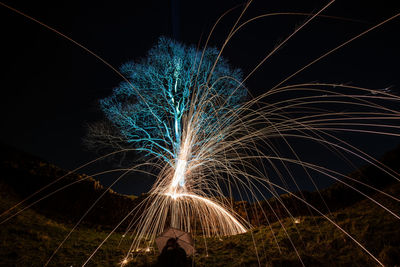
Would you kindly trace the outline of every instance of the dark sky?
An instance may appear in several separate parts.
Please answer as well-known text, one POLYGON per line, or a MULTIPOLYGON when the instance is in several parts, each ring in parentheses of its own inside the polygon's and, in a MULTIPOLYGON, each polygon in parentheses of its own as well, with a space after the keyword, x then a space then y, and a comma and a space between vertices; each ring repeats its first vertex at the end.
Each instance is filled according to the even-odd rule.
MULTIPOLYGON (((0 102, 1 114, 1 141, 41 157, 66 169, 73 169, 96 156, 83 150, 81 138, 85 135, 85 124, 98 120, 100 116, 97 107, 97 101, 110 94, 113 88, 122 80, 106 66, 94 57, 75 45, 40 25, 4 7, 0 7, 1 27, 2 94, 0 102)), ((183 43, 197 44, 202 36, 206 36, 220 14, 244 1, 209 0, 193 1, 54 1, 49 2, 37 1, 5 0, 5 3, 43 22, 74 39, 102 57, 116 68, 126 61, 145 56, 146 52, 157 40, 160 35, 178 36, 183 43), (171 13, 171 2, 176 6, 171 13), (173 34, 173 27, 179 30, 173 34)), ((398 1, 337 1, 322 14, 344 17, 355 21, 318 18, 306 27, 264 65, 247 83, 255 95, 266 90, 311 60, 353 36, 400 11, 398 1)), ((333 54, 292 80, 290 83, 316 81, 353 84, 375 89, 390 87, 397 91, 400 85, 400 43, 399 39, 400 19, 397 18, 333 54)), ((228 45, 224 55, 234 66, 242 68, 245 73, 251 70, 277 43, 288 35, 307 18, 297 16, 281 16, 258 20, 244 29, 228 45)), ((273 12, 316 12, 329 1, 273 1, 255 0, 244 17, 248 18, 261 14, 273 12)), ((357 139, 355 143, 377 158, 400 142, 396 138, 384 138, 375 139, 357 139)), ((219 47, 239 13, 238 8, 218 26, 211 41, 212 45, 219 47)), ((151 182, 139 177, 134 181, 121 183, 116 189, 120 192, 137 194, 145 190, 151 182)), ((114 177, 102 177, 102 181, 106 184, 114 177)))

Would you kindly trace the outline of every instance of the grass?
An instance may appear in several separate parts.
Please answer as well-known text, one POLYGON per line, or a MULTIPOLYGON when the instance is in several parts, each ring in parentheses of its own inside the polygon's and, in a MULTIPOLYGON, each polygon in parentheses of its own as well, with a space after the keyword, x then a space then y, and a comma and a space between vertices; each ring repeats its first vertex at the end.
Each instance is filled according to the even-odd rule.
MULTIPOLYGON (((216 238, 203 238, 196 235, 196 253, 194 259, 196 266, 259 266, 296 266, 302 266, 293 245, 306 266, 376 266, 375 262, 352 241, 325 219, 318 216, 302 216, 298 225, 290 217, 269 226, 262 226, 254 229, 248 233, 236 236, 216 238)), ((42 215, 33 210, 27 210, 20 215, 3 224, 0 230, 0 257, 2 266, 43 266, 60 243, 69 232, 72 225, 57 222, 42 215)), ((349 207, 334 213, 329 216, 388 266, 395 266, 398 262, 400 238, 400 222, 386 211, 367 200, 363 200, 349 207)), ((103 240, 109 232, 83 226, 76 230, 53 258, 49 266, 80 266, 103 240)), ((117 232, 104 244, 89 263, 88 266, 117 266, 129 249, 130 237, 123 238, 122 233, 117 232)), ((138 253, 128 266, 149 266, 156 262, 157 254, 155 250, 151 253, 138 253)), ((0 186, 0 209, 4 210, 14 204, 18 199, 7 186, 0 186)), ((375 198, 399 215, 400 212, 399 203, 377 194, 375 198)), ((398 184, 387 189, 394 195, 399 195, 400 185, 398 184)))
MULTIPOLYGON (((33 210, 28 209, 16 217, 3 224, 0 228, 0 266, 43 266, 58 246, 67 235, 72 227, 72 225, 57 222, 42 215, 33 210)), ((108 232, 86 227, 79 227, 65 243, 52 260, 49 266, 74 266, 81 265, 104 239, 108 232)), ((109 239, 100 249, 88 266, 114 266, 122 259, 129 247, 130 243, 122 239, 122 233, 115 233, 109 239)), ((1 185, 0 198, 0 211, 4 211, 7 208, 16 203, 15 195, 10 195, 10 190, 5 185, 1 185)))
MULTIPOLYGON (((207 249, 202 242, 198 242, 196 266, 258 266, 259 262, 263 266, 302 266, 291 242, 292 242, 306 266, 377 266, 376 262, 349 238, 324 218, 317 216, 305 216, 300 218, 300 223, 295 224, 293 220, 288 218, 281 221, 283 228, 279 222, 272 224, 270 228, 265 226, 254 229, 251 233, 218 239, 213 238, 207 239, 207 249), (258 250, 258 258, 254 251, 258 250)), ((364 200, 328 216, 348 232, 387 266, 400 265, 400 258, 395 254, 400 255, 400 232, 400 221, 384 210, 368 200, 364 200)), ((400 206, 398 202, 389 199, 378 194, 374 197, 397 214, 400 214, 400 206)), ((400 185, 398 184, 388 189, 394 195, 399 195, 400 185)))
MULTIPOLYGON (((292 218, 286 217, 269 225, 261 225, 242 235, 217 238, 205 238, 194 235, 196 252, 192 260, 195 266, 301 266, 300 258, 306 266, 377 266, 376 262, 348 237, 321 216, 308 216, 301 212, 300 223, 295 223, 292 218)), ((60 193, 4 223, 0 224, 0 266, 43 266, 68 234, 76 222, 87 208, 105 189, 90 177, 72 188, 60 193)), ((400 266, 400 220, 370 201, 358 198, 334 184, 328 189, 321 191, 329 202, 329 207, 335 206, 335 212, 327 215, 356 239, 386 266, 400 266)), ((107 191, 102 201, 98 203, 100 208, 92 211, 88 219, 75 230, 52 259, 49 266, 81 266, 110 232, 113 226, 122 218, 144 197, 129 197, 107 191)), ((13 159, 8 161, 2 161, 0 183, 0 213, 10 208, 33 191, 66 172, 31 156, 12 151, 13 159)), ((110 237, 86 266, 118 266, 129 250, 132 235, 123 236, 124 226, 110 237)), ((383 184, 386 192, 393 196, 400 196, 400 183, 386 185, 387 178, 379 176, 379 172, 370 167, 365 167, 363 171, 371 184, 383 184)), ((153 249, 150 253, 140 252, 133 254, 129 266, 153 266, 157 258, 157 250, 153 249)), ((374 194, 373 198, 396 214, 400 214, 400 203, 381 194, 374 194)), ((388 154, 384 163, 398 169, 400 146, 396 153, 388 154)), ((72 182, 86 177, 74 173, 70 178, 72 182)))

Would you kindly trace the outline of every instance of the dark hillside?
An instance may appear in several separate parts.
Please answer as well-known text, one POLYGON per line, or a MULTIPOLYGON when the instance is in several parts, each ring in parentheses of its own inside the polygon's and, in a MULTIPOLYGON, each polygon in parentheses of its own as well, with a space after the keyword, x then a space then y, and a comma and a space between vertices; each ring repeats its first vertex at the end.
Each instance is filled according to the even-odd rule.
MULTIPOLYGON (((258 266, 258 261, 264 266, 281 267, 302 266, 291 243, 292 241, 305 266, 379 266, 358 245, 331 223, 321 216, 302 216, 297 223, 289 218, 283 219, 281 223, 275 222, 268 226, 257 227, 250 233, 220 239, 216 238, 207 239, 207 249, 203 242, 199 242, 197 250, 199 257, 196 266, 258 266), (258 260, 255 251, 258 251, 259 259, 258 260)), ((392 267, 400 265, 400 220, 395 217, 380 207, 368 200, 363 200, 331 214, 328 217, 349 233, 384 264, 392 267)), ((400 206, 398 202, 381 194, 376 194, 372 197, 395 213, 400 215, 400 206)), ((398 183, 384 190, 394 196, 400 196, 400 184, 398 183)))
MULTIPOLYGON (((81 265, 104 239, 110 231, 144 196, 138 198, 121 195, 106 189, 93 178, 79 174, 71 174, 53 187, 47 189, 41 196, 72 182, 77 182, 70 187, 57 193, 2 224, 0 228, 0 266, 42 266, 60 244, 80 217, 99 196, 105 192, 104 196, 80 226, 73 233, 54 258, 49 266, 71 266, 81 265)), ((270 221, 269 225, 260 210, 255 211, 248 202, 234 202, 235 208, 243 217, 248 210, 255 228, 246 234, 228 237, 204 239, 200 236, 195 236, 197 253, 194 258, 195 266, 260 266, 301 266, 297 252, 306 266, 377 266, 375 262, 353 241, 325 218, 319 215, 310 213, 304 204, 287 195, 282 195, 281 198, 296 220, 288 216, 278 201, 271 199, 269 203, 280 217, 280 223, 264 201, 261 204, 270 221)), ((339 184, 335 184, 320 192, 331 210, 327 216, 341 227, 387 266, 400 266, 400 221, 381 207, 339 184)), ((5 146, 1 155, 0 198, 0 214, 23 199, 68 172, 37 158, 5 146)), ((88 266, 116 266, 128 252, 132 236, 123 237, 121 232, 116 232, 102 247, 88 266)), ((372 166, 366 166, 349 175, 354 178, 361 180, 394 196, 400 196, 400 184, 372 166)), ((151 266, 157 258, 157 253, 153 246, 149 253, 141 252, 135 253, 129 266, 151 266)), ((384 195, 367 189, 367 194, 396 214, 400 214, 399 202, 384 195)), ((400 146, 383 157, 382 162, 399 173, 400 167, 400 146)), ((324 211, 317 192, 302 192, 308 202, 324 211)))
MULTIPOLYGON (((195 266, 259 266, 258 261, 263 266, 277 267, 302 266, 291 243, 292 241, 305 266, 377 266, 377 264, 350 239, 325 219, 320 216, 302 216, 300 222, 296 223, 291 219, 287 218, 267 226, 260 226, 245 234, 228 237, 204 239, 200 236, 195 236, 196 247, 195 266)), ((0 228, 0 266, 43 266, 71 229, 72 225, 67 223, 57 222, 29 209, 20 215, 3 224, 0 228)), ((398 266, 400 262, 400 235, 398 230, 400 226, 399 220, 381 208, 367 200, 363 200, 328 216, 348 232, 387 266, 398 266)), ((49 266, 80 266, 103 240, 109 232, 85 226, 80 226, 71 236, 56 255, 49 266)), ((128 236, 124 238, 121 233, 114 233, 97 253, 88 266, 116 266, 126 254, 132 239, 128 236)), ((9 186, 0 183, 0 212, 19 201, 18 197, 9 186)), ((134 258, 128 266, 153 266, 158 254, 153 246, 152 250, 148 253, 143 252, 135 253, 134 258)), ((400 214, 400 206, 397 202, 377 193, 374 198, 397 214, 400 214)), ((400 195, 400 186, 397 184, 384 190, 393 195, 400 195)))
MULTIPOLYGON (((33 206, 36 210, 53 218, 71 222, 76 222, 98 198, 101 194, 105 194, 83 222, 88 225, 106 227, 114 226, 140 202, 145 196, 138 197, 121 195, 105 188, 95 179, 83 174, 72 173, 39 194, 33 201, 68 184, 73 183, 73 185, 56 193, 33 206)), ((37 191, 68 172, 31 155, 6 146, 2 146, 0 168, 1 172, 0 180, 11 187, 22 199, 37 191)), ((282 202, 294 217, 303 216, 318 215, 307 207, 304 203, 289 195, 285 194, 280 196, 280 201, 274 198, 252 205, 244 201, 234 202, 234 208, 242 217, 250 219, 253 226, 265 225, 290 216, 282 205, 282 202)), ((309 203, 324 213, 334 212, 347 207, 366 198, 344 184, 336 183, 331 186, 318 192, 293 192, 297 196, 303 198, 309 203)), ((372 165, 366 165, 348 176, 381 190, 395 184, 396 180, 372 165)), ((395 172, 400 173, 400 145, 395 149, 386 153, 380 162, 390 168, 395 172)), ((367 195, 374 195, 376 191, 342 177, 343 181, 359 189, 367 195)))
MULTIPOLYGON (((0 266, 8 267, 15 266, 25 267, 26 266, 43 266, 63 240, 67 236, 73 225, 66 222, 56 221, 39 213, 32 209, 28 209, 16 217, 2 224, 0 228, 0 266)), ((104 239, 107 236, 108 232, 98 229, 85 226, 80 226, 72 234, 52 260, 50 266, 74 266, 81 265, 104 239)), ((116 233, 111 236, 109 241, 104 244, 89 266, 115 266, 123 257, 128 250, 130 243, 123 240, 121 233, 116 233)), ((10 186, 0 183, 0 213, 11 206, 19 202, 20 199, 10 186)))
MULTIPOLYGON (((86 217, 83 222, 85 225, 108 228, 113 227, 133 209, 143 197, 127 196, 119 194, 111 190, 107 190, 96 180, 84 174, 71 173, 53 185, 38 194, 26 203, 30 203, 54 192, 51 196, 40 201, 32 207, 36 210, 49 217, 59 221, 65 221, 73 223, 79 220, 92 204, 104 193, 104 195, 93 209, 86 217), (57 192, 55 191, 73 182, 71 186, 57 192)), ((58 178, 68 174, 68 171, 59 168, 38 158, 28 154, 6 146, 1 146, 0 179, 1 182, 11 187, 14 192, 22 199, 26 198, 38 190, 46 186, 58 178)), ((130 221, 128 217, 127 224, 130 221)))
MULTIPOLYGON (((309 209, 305 204, 289 194, 280 195, 280 201, 274 198, 268 200, 268 203, 264 201, 252 206, 247 203, 245 205, 249 211, 251 221, 253 225, 264 225, 278 220, 277 216, 282 219, 290 216, 282 204, 291 212, 291 215, 296 217, 300 216, 319 215, 309 209), (261 216, 262 212, 260 206, 267 217, 261 216), (271 211, 271 206, 274 210, 274 212, 271 211)), ((333 185, 318 192, 311 192, 305 191, 292 193, 305 200, 312 205, 325 214, 337 211, 350 206, 366 198, 362 195, 346 185, 336 182, 333 185)), ((377 189, 382 190, 398 184, 397 180, 373 165, 366 165, 348 175, 351 178, 364 183, 377 189)), ((397 173, 396 177, 400 177, 400 145, 393 150, 386 153, 380 160, 381 163, 392 170, 391 173, 397 173)), ((339 177, 342 181, 359 190, 369 197, 377 193, 375 190, 346 178, 339 177)), ((243 214, 243 209, 238 213, 243 214)), ((236 206, 240 209, 240 205, 236 206)))

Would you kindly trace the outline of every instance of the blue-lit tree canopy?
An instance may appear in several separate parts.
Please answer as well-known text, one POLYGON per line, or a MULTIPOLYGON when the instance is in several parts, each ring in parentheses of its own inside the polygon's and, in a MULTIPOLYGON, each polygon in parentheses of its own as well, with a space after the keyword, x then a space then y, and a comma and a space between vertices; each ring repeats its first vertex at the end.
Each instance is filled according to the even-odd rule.
POLYGON ((90 126, 90 135, 102 143, 122 148, 133 147, 138 150, 162 159, 173 165, 173 161, 178 156, 184 130, 184 121, 190 120, 190 116, 199 116, 203 125, 196 130, 205 132, 212 130, 210 125, 222 118, 226 113, 235 108, 243 101, 246 95, 246 90, 240 83, 242 77, 240 69, 231 68, 225 58, 218 57, 219 51, 213 47, 200 50, 193 46, 187 46, 170 39, 161 37, 158 42, 148 53, 146 57, 136 62, 132 61, 123 65, 120 70, 129 82, 123 81, 115 88, 110 96, 100 100, 100 106, 108 122, 90 126), (195 112, 200 109, 201 104, 201 115, 195 112))

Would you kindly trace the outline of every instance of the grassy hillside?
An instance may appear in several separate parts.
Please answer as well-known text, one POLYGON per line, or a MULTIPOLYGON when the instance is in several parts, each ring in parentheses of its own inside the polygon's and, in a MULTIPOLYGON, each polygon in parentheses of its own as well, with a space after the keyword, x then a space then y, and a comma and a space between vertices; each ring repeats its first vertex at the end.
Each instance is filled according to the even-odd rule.
MULTIPOLYGON (((105 192, 105 197, 82 224, 75 230, 52 260, 49 266, 80 266, 106 237, 111 229, 141 199, 120 195, 104 188, 95 180, 84 175, 73 174, 64 183, 79 181, 73 187, 23 212, 19 215, 0 225, 0 266, 43 266, 90 204, 101 194, 105 192)), ((375 262, 354 242, 323 217, 301 211, 297 215, 298 223, 283 214, 280 221, 274 221, 270 226, 263 222, 249 233, 228 237, 204 239, 200 236, 195 236, 196 243, 195 266, 273 266, 301 266, 298 254, 306 266, 376 266, 375 262)), ((348 232, 387 266, 400 266, 400 221, 380 207, 368 200, 357 198, 346 190, 342 190, 338 184, 321 191, 335 211, 327 216, 348 232)), ((12 150, 9 157, 2 157, 0 183, 0 214, 34 191, 53 179, 67 172, 32 156, 12 150)), ((99 250, 87 266, 117 266, 129 249, 132 240, 130 236, 123 237, 122 226, 99 250)), ((377 182, 377 186, 394 196, 400 196, 400 184, 390 182, 373 168, 366 166, 352 176, 377 182)), ((129 266, 153 266, 157 257, 157 252, 154 248, 149 252, 139 252, 134 254, 129 266)), ((383 195, 369 192, 372 197, 395 213, 400 215, 400 203, 383 195)), ((398 148, 396 153, 387 153, 385 164, 400 168, 398 148)), ((312 200, 314 193, 309 193, 308 200, 318 206, 318 202, 312 200)), ((235 203, 239 212, 244 212, 242 203, 235 203)), ((290 203, 294 201, 287 196, 283 196, 290 203)))
POLYGON ((35 210, 44 215, 57 221, 72 223, 78 221, 81 217, 98 198, 102 196, 100 200, 85 218, 82 223, 87 226, 94 227, 100 227, 109 229, 118 223, 123 218, 143 199, 144 195, 139 197, 122 195, 104 187, 96 180, 91 177, 84 174, 72 173, 31 155, 9 147, 0 146, 2 152, 0 155, 0 182, 9 186, 22 200, 48 185, 56 179, 65 176, 64 178, 44 190, 31 199, 26 203, 32 203, 38 199, 45 198, 33 206, 35 210), (56 192, 48 197, 44 197, 54 192, 56 192))
MULTIPOLYGON (((207 239, 208 257, 204 246, 200 242, 197 251, 201 256, 197 260, 199 266, 247 266, 258 265, 255 249, 259 252, 259 259, 262 266, 302 266, 291 243, 293 243, 306 266, 376 266, 375 262, 352 241, 332 224, 320 216, 304 216, 299 218, 301 223, 296 224, 290 219, 282 219, 282 225, 277 222, 268 227, 264 226, 256 228, 252 232, 219 240, 207 239), (287 234, 282 226, 286 227, 287 234), (238 262, 231 261, 236 258, 238 262)), ((364 200, 328 216, 350 234, 388 266, 400 265, 400 221, 370 201, 364 200)), ((396 213, 400 214, 400 204, 381 195, 374 195, 375 199, 396 213)), ((386 190, 394 195, 400 195, 400 183, 386 190)))
MULTIPOLYGON (((365 253, 352 241, 325 219, 319 216, 304 216, 299 218, 301 223, 296 224, 290 218, 274 223, 269 227, 265 226, 259 227, 246 234, 228 237, 204 239, 196 236, 196 248, 197 252, 194 259, 197 266, 258 266, 258 261, 264 266, 301 266, 300 262, 292 245, 292 241, 303 261, 308 266, 376 266, 369 256, 365 253), (260 258, 257 259, 256 249, 260 258)), ((73 225, 57 222, 42 215, 33 210, 27 210, 19 216, 3 224, 0 230, 0 260, 1 266, 42 266, 50 256, 70 230, 73 225)), ((399 264, 400 222, 387 212, 369 201, 364 200, 329 216, 388 266, 394 266, 399 264)), ((75 231, 52 260, 50 266, 78 266, 82 264, 106 236, 108 231, 82 226, 75 231)), ((116 266, 128 250, 130 237, 123 238, 119 232, 112 235, 109 241, 103 245, 88 266, 116 266)), ((16 203, 17 198, 8 187, 3 184, 0 188, 0 211, 16 203)), ((129 266, 147 266, 155 262, 157 256, 155 251, 148 253, 139 253, 129 266)), ((398 203, 380 195, 374 197, 399 215, 400 209, 398 203)), ((400 195, 400 184, 387 189, 394 195, 400 195)))
MULTIPOLYGON (((285 218, 290 216, 286 210, 287 208, 293 216, 306 216, 311 214, 316 215, 319 214, 311 210, 300 201, 291 195, 286 194, 281 196, 279 202, 274 198, 267 201, 263 201, 252 206, 246 203, 247 209, 250 214, 250 219, 253 225, 263 225, 269 222, 274 222, 278 219, 275 214, 279 214, 280 218, 285 218), (256 216, 259 214, 266 214, 266 216, 256 216), (271 211, 271 206, 274 210, 274 212, 271 211), (285 204, 285 209, 281 203, 285 204)), ((338 182, 318 192, 294 192, 295 195, 305 200, 324 213, 333 212, 347 207, 364 199, 365 197, 342 183, 338 182)), ((396 180, 392 177, 375 166, 370 164, 362 167, 348 175, 348 177, 339 177, 340 180, 360 190, 365 194, 369 196, 375 195, 376 191, 354 181, 358 181, 367 184, 381 190, 391 186, 396 180)), ((382 164, 391 169, 391 173, 395 172, 400 173, 400 145, 393 150, 388 152, 379 160, 382 164)), ((245 211, 241 210, 240 213, 244 214, 245 211)), ((241 206, 238 205, 239 211, 241 206)))
MULTIPOLYGON (((44 264, 69 232, 72 226, 71 224, 57 222, 42 215, 30 209, 0 226, 0 266, 43 266, 44 264)), ((84 262, 88 256, 105 237, 107 232, 83 226, 73 233, 51 262, 50 266, 78 266, 84 262)), ((112 266, 121 259, 126 252, 129 244, 126 242, 119 243, 123 235, 118 233, 113 235, 110 239, 100 250, 89 266, 112 266)), ((18 198, 9 186, 0 183, 0 213, 17 202, 18 198)))

